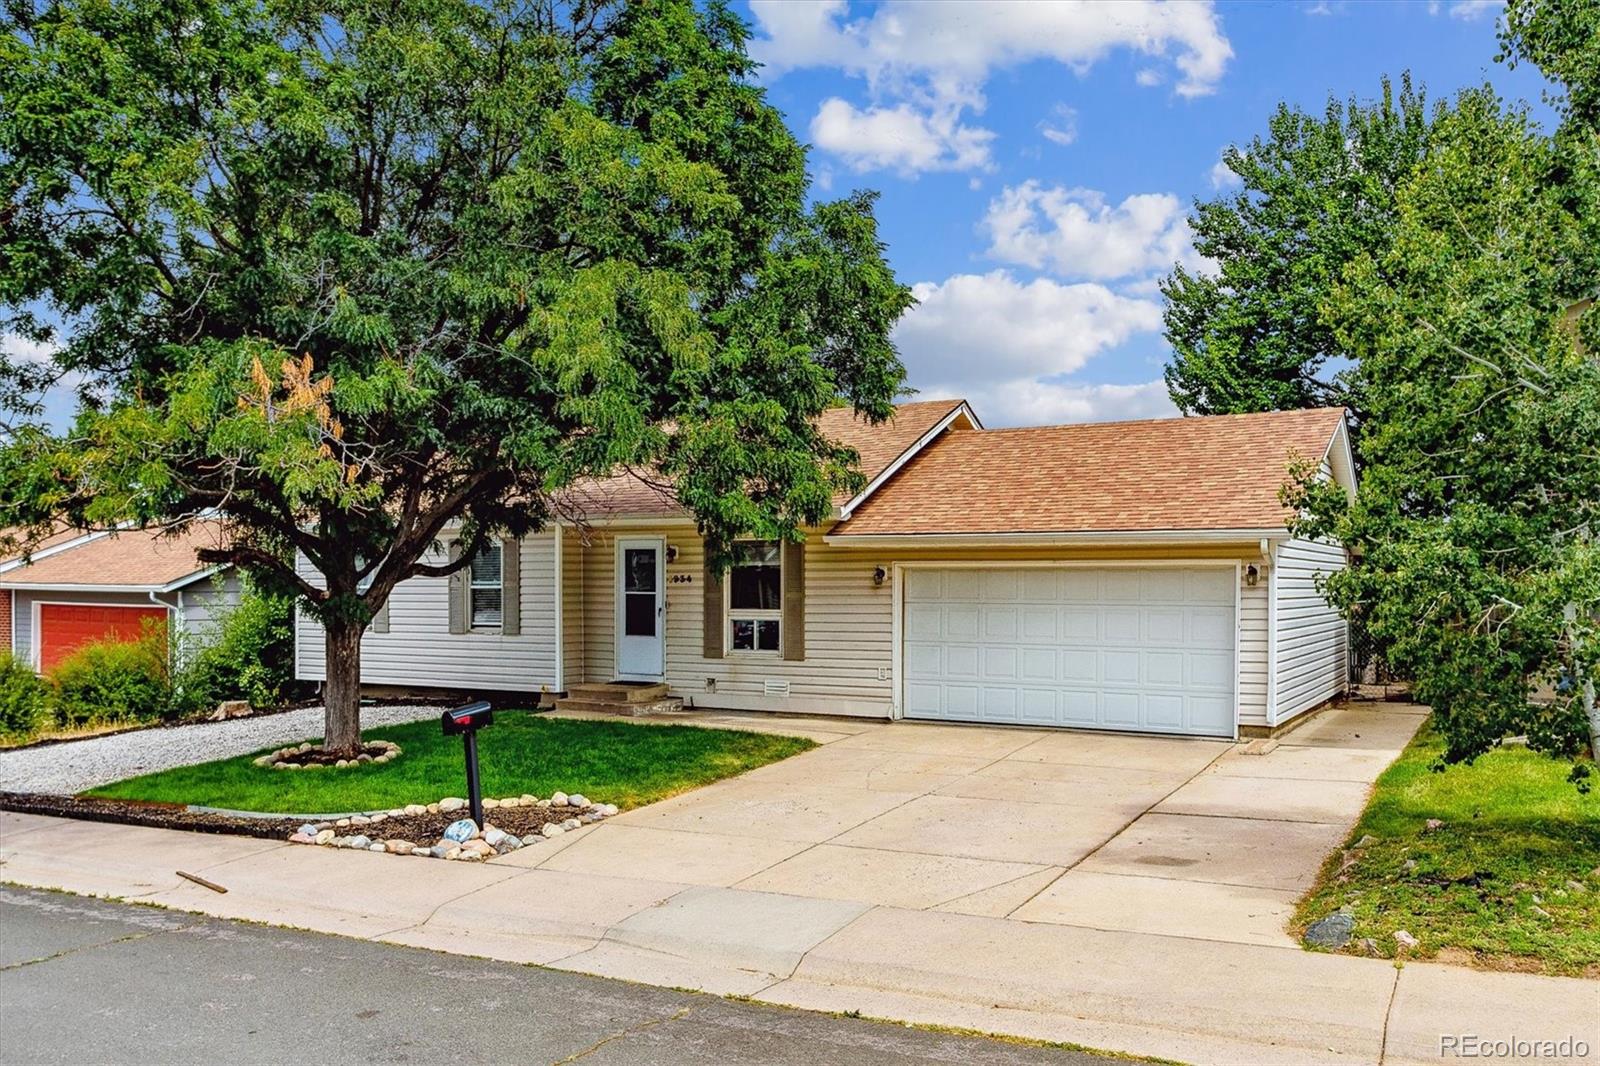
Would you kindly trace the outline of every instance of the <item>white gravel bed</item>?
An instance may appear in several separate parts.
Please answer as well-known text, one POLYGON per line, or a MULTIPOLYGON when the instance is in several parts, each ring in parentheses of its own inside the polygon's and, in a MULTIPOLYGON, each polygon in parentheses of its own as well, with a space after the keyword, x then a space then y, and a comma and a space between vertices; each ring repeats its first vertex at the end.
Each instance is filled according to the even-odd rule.
MULTIPOLYGON (((325 714, 320 706, 278 714, 169 728, 154 728, 0 753, 0 791, 71 794, 132 776, 244 754, 269 747, 321 736, 325 714)), ((441 707, 427 705, 395 705, 363 708, 361 718, 363 729, 439 716, 441 707)))

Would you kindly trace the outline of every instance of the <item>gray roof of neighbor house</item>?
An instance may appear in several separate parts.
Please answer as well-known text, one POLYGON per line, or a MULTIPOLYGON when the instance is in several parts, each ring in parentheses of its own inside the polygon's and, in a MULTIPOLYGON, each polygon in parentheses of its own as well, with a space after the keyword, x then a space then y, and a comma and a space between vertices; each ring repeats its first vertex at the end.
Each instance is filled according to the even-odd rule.
POLYGON ((222 526, 215 521, 196 521, 180 533, 169 535, 159 530, 130 530, 75 534, 83 539, 0 574, 0 586, 14 589, 80 587, 158 591, 181 586, 212 571, 216 566, 199 561, 196 552, 203 547, 220 547, 223 543, 222 526))

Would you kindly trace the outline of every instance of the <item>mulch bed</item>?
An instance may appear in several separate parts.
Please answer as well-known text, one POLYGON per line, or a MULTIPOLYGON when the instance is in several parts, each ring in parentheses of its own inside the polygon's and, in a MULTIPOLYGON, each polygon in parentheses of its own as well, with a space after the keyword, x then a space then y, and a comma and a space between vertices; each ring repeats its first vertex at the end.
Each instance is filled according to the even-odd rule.
MULTIPOLYGON (((180 805, 31 793, 0 792, 0 810, 180 830, 241 835, 283 841, 307 822, 305 818, 244 817, 188 810, 180 805)), ((460 811, 386 817, 377 823, 337 830, 343 833, 363 833, 374 840, 403 839, 426 845, 439 839, 447 825, 469 815, 464 808, 460 811)), ((520 807, 485 810, 485 821, 519 838, 538 833, 546 823, 563 821, 580 813, 571 807, 520 807)))

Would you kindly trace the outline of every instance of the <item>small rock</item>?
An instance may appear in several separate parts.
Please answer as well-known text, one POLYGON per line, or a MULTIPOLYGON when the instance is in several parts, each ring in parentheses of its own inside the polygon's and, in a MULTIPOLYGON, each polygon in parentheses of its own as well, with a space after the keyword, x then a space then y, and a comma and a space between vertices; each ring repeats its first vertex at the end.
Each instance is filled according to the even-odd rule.
POLYGON ((546 823, 540 830, 541 834, 549 839, 559 835, 565 831, 562 826, 556 823, 546 823))
POLYGON ((1583 883, 1576 880, 1567 880, 1566 885, 1567 889, 1574 893, 1584 893, 1588 891, 1587 887, 1583 883))
POLYGON ((314 843, 321 845, 329 844, 335 838, 336 834, 333 829, 325 829, 315 833, 314 843))
POLYGON ((568 796, 563 792, 558 791, 553 793, 550 799, 551 806, 564 806, 568 804, 569 800, 568 796))
POLYGON ((577 818, 581 823, 592 823, 600 820, 605 816, 597 811, 586 811, 577 818))
POLYGON ((372 842, 368 836, 358 834, 348 838, 348 846, 355 849, 366 849, 370 847, 372 842))
POLYGON ((483 853, 478 851, 465 849, 460 849, 456 854, 448 857, 456 859, 457 861, 474 862, 483 862, 487 856, 483 853))
POLYGON ((1396 930, 1393 935, 1394 939, 1400 947, 1408 949, 1418 946, 1419 942, 1412 934, 1405 930, 1396 930))
POLYGON ((380 843, 373 843, 368 846, 367 851, 383 853, 387 850, 384 844, 380 843))
POLYGON ((302 753, 308 752, 312 750, 312 744, 309 742, 302 742, 296 750, 302 753))
POLYGON ((1530 908, 1532 911, 1539 916, 1547 919, 1551 917, 1550 913, 1543 908, 1537 905, 1530 908))
POLYGON ((493 798, 487 798, 482 801, 483 809, 496 809, 500 805, 498 800, 493 798))
POLYGON ((249 700, 227 700, 219 703, 210 720, 219 721, 250 716, 252 709, 249 700))
POLYGON ((536 805, 540 808, 548 808, 552 806, 552 800, 548 799, 539 799, 536 805))
POLYGON ((1375 957, 1379 955, 1379 948, 1376 940, 1372 938, 1362 938, 1355 943, 1361 954, 1370 957, 1375 957))
POLYGON ((350 816, 347 823, 353 826, 363 826, 371 823, 372 819, 364 815, 358 815, 350 816))
POLYGON ((478 833, 477 825, 470 819, 460 819, 447 826, 443 833, 445 839, 458 843, 462 843, 475 837, 478 833))
POLYGON ((504 854, 509 851, 520 849, 523 845, 522 840, 517 836, 510 834, 505 834, 496 846, 497 852, 504 854))
POLYGON ((362 753, 356 757, 355 762, 358 764, 369 764, 373 762, 373 758, 370 754, 362 753))
POLYGON ((1535 893, 1531 895, 1531 902, 1536 905, 1544 903, 1544 901, 1541 895, 1535 893))
POLYGON ((531 794, 524 794, 520 797, 520 801, 523 806, 530 806, 535 805, 538 801, 538 797, 531 794))
POLYGON ((619 809, 615 804, 608 803, 601 806, 601 810, 604 815, 608 817, 616 815, 619 809))
POLYGON ((1349 942, 1353 933, 1354 921, 1353 917, 1341 911, 1314 922, 1306 930, 1302 940, 1309 945, 1338 949, 1345 947, 1349 942))
POLYGON ((1425 831, 1435 831, 1443 827, 1444 823, 1442 820, 1435 818, 1426 819, 1425 826, 1425 831))
POLYGON ((347 817, 336 820, 334 824, 337 827, 349 827, 352 823, 350 818, 347 817))
POLYGON ((296 832, 300 834, 310 835, 314 837, 318 831, 318 827, 310 823, 305 823, 300 826, 296 832))
POLYGON ((516 797, 501 798, 498 802, 498 806, 502 808, 517 808, 521 806, 521 800, 516 797))
POLYGON ((435 858, 450 859, 454 858, 459 854, 460 850, 458 845, 451 843, 440 843, 433 846, 429 849, 431 856, 435 858))
POLYGON ((426 806, 425 811, 428 813, 439 813, 442 812, 438 803, 431 803, 426 806))
POLYGON ((581 822, 576 818, 569 818, 561 823, 563 828, 567 830, 573 830, 581 827, 581 822))
POLYGON ((298 771, 303 769, 304 767, 297 763, 287 762, 282 762, 277 765, 284 769, 292 771, 298 771))
POLYGON ((389 817, 401 817, 409 813, 405 808, 393 808, 384 813, 389 817))
POLYGON ((411 841, 396 838, 386 841, 384 845, 386 850, 395 854, 404 854, 412 852, 415 846, 411 841))
POLYGON ((581 794, 573 794, 568 797, 568 804, 574 807, 585 808, 590 807, 590 802, 586 797, 581 794))
POLYGON ((488 827, 483 832, 482 839, 484 843, 491 847, 497 846, 507 835, 504 831, 494 827, 488 827))
POLYGON ((1403 864, 1404 871, 1408 873, 1415 871, 1418 865, 1417 859, 1407 859, 1403 864))
POLYGON ((308 763, 299 768, 306 771, 322 771, 328 768, 325 764, 319 763, 308 763))
POLYGON ((431 857, 432 853, 430 847, 416 846, 411 851, 411 855, 419 857, 431 857))
POLYGON ((376 824, 386 820, 388 815, 385 813, 380 812, 369 816, 369 824, 376 824))
POLYGON ((290 769, 290 765, 282 762, 277 762, 273 764, 273 770, 281 771, 290 769))
POLYGON ((408 804, 399 812, 404 815, 413 816, 429 813, 427 807, 421 804, 408 804))
POLYGON ((296 832, 288 838, 289 842, 303 844, 316 844, 316 839, 315 834, 308 834, 304 832, 296 832))
POLYGON ((335 767, 339 769, 344 769, 349 767, 350 763, 348 759, 340 759, 335 762, 335 767))
POLYGON ((1370 834, 1365 834, 1355 843, 1354 847, 1359 848, 1367 848, 1378 842, 1376 838, 1370 834))
POLYGON ((449 813, 459 810, 466 806, 466 801, 458 797, 448 797, 440 800, 437 805, 439 812, 449 813))

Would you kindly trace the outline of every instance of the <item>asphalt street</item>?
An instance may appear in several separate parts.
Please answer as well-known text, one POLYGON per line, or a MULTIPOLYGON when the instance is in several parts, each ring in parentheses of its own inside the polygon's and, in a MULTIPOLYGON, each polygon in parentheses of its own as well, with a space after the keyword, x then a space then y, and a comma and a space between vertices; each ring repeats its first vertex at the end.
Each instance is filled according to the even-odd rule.
POLYGON ((782 1064, 955 1063, 985 1066, 1104 1063, 1110 1060, 1078 1052, 777 1008, 636 984, 20 888, 0 887, 0 1063, 71 1063, 389 1063, 782 1064))

